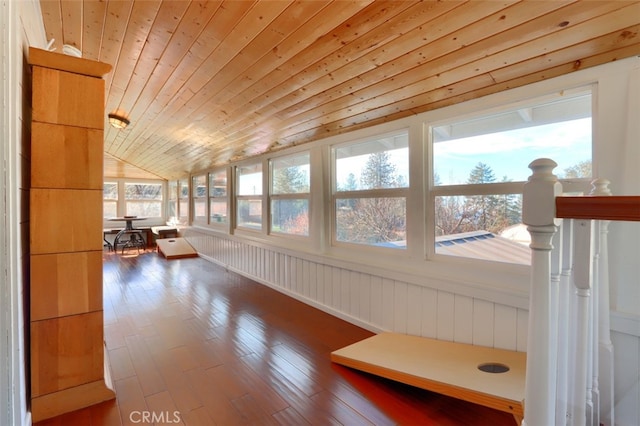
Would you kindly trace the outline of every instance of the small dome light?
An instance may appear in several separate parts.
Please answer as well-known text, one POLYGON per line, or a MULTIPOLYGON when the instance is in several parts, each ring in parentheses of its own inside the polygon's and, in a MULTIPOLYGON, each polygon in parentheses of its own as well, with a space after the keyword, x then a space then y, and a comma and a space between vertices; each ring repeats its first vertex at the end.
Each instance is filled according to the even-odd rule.
POLYGON ((127 127, 130 123, 130 121, 125 115, 118 112, 108 113, 109 122, 113 127, 119 129, 123 129, 127 127))

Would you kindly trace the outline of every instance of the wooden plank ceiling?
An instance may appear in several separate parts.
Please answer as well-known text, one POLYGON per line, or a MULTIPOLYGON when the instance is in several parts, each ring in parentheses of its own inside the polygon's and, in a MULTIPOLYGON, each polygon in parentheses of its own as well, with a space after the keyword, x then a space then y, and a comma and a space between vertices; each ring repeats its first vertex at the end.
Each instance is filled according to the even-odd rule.
POLYGON ((392 120, 611 61, 640 54, 640 1, 631 1, 381 1, 362 0, 352 1, 192 1, 40 0, 46 33, 58 53, 65 44, 78 48, 84 57, 113 64, 113 71, 106 78, 106 112, 124 110, 132 122, 124 131, 105 126, 105 152, 114 159, 106 163, 126 163, 119 171, 104 170, 107 176, 134 166, 156 176, 172 179, 267 151, 272 151, 392 120))

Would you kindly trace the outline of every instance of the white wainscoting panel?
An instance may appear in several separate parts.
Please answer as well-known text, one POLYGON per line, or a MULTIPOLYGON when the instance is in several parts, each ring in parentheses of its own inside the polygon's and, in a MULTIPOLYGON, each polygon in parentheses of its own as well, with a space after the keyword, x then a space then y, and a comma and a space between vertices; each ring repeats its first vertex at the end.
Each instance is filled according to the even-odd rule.
POLYGON ((521 309, 467 296, 428 287, 428 283, 420 285, 338 266, 321 256, 314 257, 309 255, 299 256, 277 247, 270 247, 240 240, 235 237, 221 236, 191 228, 185 231, 185 237, 203 257, 320 309, 375 332, 390 331, 465 343, 522 351, 526 351, 527 311, 521 309))

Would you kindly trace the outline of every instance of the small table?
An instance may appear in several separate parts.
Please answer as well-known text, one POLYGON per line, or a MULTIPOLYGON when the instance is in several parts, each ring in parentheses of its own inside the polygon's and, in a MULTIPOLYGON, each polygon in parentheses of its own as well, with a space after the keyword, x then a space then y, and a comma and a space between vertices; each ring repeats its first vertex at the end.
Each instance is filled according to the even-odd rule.
POLYGON ((130 216, 125 216, 121 217, 115 217, 107 219, 110 221, 125 221, 125 227, 123 230, 119 231, 114 240, 113 246, 115 251, 117 252, 117 249, 120 238, 128 231, 134 231, 133 222, 135 221, 144 220, 148 219, 146 217, 130 216))

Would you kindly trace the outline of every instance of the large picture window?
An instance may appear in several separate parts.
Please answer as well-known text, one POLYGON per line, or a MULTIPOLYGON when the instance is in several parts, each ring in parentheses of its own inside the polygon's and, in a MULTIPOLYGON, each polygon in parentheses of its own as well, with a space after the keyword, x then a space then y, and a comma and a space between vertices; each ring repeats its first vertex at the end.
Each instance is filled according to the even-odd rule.
POLYGON ((308 153, 299 154, 271 160, 271 187, 270 200, 271 232, 293 235, 309 236, 309 222, 310 158, 308 153))
POLYGON ((372 140, 338 146, 333 148, 334 174, 333 200, 335 223, 333 238, 336 243, 348 243, 399 249, 406 249, 406 202, 409 185, 409 152, 407 131, 372 140))
POLYGON ((528 233, 522 223, 522 187, 529 175, 528 163, 540 157, 553 158, 558 164, 556 171, 560 179, 590 179, 592 155, 591 95, 589 90, 582 89, 577 91, 509 108, 499 112, 463 120, 455 120, 431 127, 433 168, 432 179, 432 202, 434 215, 435 253, 456 256, 523 264, 529 263, 528 233))
POLYGON ((262 196, 263 192, 262 187, 262 163, 257 163, 236 167, 237 183, 237 191, 236 195, 237 203, 237 219, 236 223, 237 227, 255 230, 262 230, 262 224, 263 200, 262 196))

